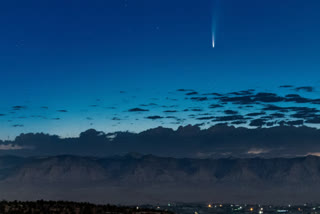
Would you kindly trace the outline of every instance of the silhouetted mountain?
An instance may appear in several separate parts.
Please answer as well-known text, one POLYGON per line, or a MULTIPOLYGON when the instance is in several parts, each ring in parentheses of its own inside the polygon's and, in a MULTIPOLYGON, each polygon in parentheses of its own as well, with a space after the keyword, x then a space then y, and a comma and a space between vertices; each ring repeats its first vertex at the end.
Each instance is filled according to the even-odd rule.
POLYGON ((129 204, 142 203, 165 203, 169 201, 184 202, 206 202, 214 200, 218 202, 269 203, 301 203, 314 201, 318 199, 320 195, 318 189, 320 185, 320 158, 313 156, 285 159, 287 158, 265 159, 258 158, 246 159, 231 158, 221 159, 189 159, 163 158, 150 155, 141 155, 132 153, 124 156, 117 156, 106 158, 67 156, 20 158, 16 157, 0 157, 0 198, 27 200, 32 199, 75 200, 110 203, 125 203, 129 204))

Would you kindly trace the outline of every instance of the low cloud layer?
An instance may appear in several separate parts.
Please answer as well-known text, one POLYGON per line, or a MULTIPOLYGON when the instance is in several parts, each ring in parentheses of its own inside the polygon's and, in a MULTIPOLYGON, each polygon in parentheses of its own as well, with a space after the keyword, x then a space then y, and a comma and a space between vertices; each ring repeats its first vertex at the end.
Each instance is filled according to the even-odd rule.
MULTIPOLYGON (((269 128, 238 128, 223 124, 214 126, 207 129, 201 130, 199 126, 181 126, 176 130, 160 127, 144 131, 140 133, 121 132, 109 133, 108 134, 91 129, 81 133, 79 137, 75 138, 61 138, 55 135, 41 134, 22 134, 13 141, 0 141, 0 154, 23 155, 51 155, 64 154, 85 155, 100 156, 119 155, 134 152, 145 154, 150 154, 173 157, 192 157, 199 158, 210 157, 214 158, 234 156, 235 157, 251 157, 255 156, 268 157, 290 157, 307 155, 320 153, 320 130, 304 126, 297 127, 284 123, 282 125, 269 128)), ((261 121, 257 121, 255 125, 260 126, 261 121)))

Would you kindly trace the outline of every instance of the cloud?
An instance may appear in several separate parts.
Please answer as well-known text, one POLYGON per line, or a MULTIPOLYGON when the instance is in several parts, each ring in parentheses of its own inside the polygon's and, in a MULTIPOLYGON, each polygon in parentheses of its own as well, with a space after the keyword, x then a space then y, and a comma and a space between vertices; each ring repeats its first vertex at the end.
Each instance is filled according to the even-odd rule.
POLYGON ((302 87, 298 87, 294 89, 297 91, 312 92, 314 91, 314 88, 310 86, 306 86, 302 87))
POLYGON ((317 113, 319 113, 319 110, 314 108, 302 107, 298 107, 300 108, 296 108, 293 110, 297 113, 293 114, 292 114, 289 116, 296 118, 306 119, 308 120, 316 118, 318 116, 317 113))
POLYGON ((145 118, 155 120, 162 119, 164 118, 160 116, 159 116, 149 116, 145 118))
POLYGON ((267 121, 265 125, 268 127, 273 126, 276 124, 276 121, 269 121, 268 123, 267 121))
POLYGON ((280 111, 285 110, 287 113, 288 110, 286 108, 277 106, 275 105, 265 105, 267 106, 262 109, 262 110, 267 111, 280 111))
POLYGON ((203 117, 195 118, 198 120, 211 120, 215 118, 216 117, 210 116, 208 117, 203 117))
POLYGON ((234 95, 238 96, 245 95, 249 95, 254 94, 252 93, 256 90, 252 89, 247 89, 249 90, 242 90, 242 91, 227 93, 230 95, 234 95))
POLYGON ((247 104, 252 104, 257 103, 253 100, 252 96, 242 96, 232 97, 225 96, 216 98, 214 98, 221 101, 219 102, 226 102, 226 103, 230 102, 234 104, 238 104, 242 105, 247 104))
POLYGON ((270 118, 284 118, 285 116, 285 114, 281 113, 273 113, 269 115, 272 117, 270 118))
POLYGON ((208 107, 212 109, 217 108, 221 108, 224 106, 217 104, 212 104, 208 107))
POLYGON ((191 91, 195 91, 192 89, 177 89, 178 92, 184 92, 191 91))
POLYGON ((200 112, 204 110, 200 108, 192 108, 188 110, 191 110, 189 111, 200 112))
POLYGON ((191 97, 190 99, 194 101, 206 101, 209 99, 206 97, 191 97))
POLYGON ((268 93, 262 92, 255 94, 253 94, 253 91, 242 91, 238 92, 235 92, 229 93, 221 97, 215 98, 223 102, 230 102, 234 104, 246 105, 249 104, 257 104, 260 102, 269 103, 280 102, 285 100, 285 98, 277 95, 278 94, 272 93, 268 93), (230 96, 230 95, 234 95, 235 96, 230 96))
POLYGON ((253 113, 249 113, 245 115, 247 116, 259 116, 264 115, 267 113, 265 112, 257 112, 253 113))
POLYGON ((246 124, 248 122, 244 120, 238 120, 236 121, 232 121, 231 124, 236 125, 246 124))
POLYGON ((284 97, 286 97, 285 101, 288 102, 303 103, 308 103, 312 102, 312 99, 305 98, 300 96, 301 95, 295 94, 289 94, 284 97))
POLYGON ((131 109, 127 110, 130 112, 145 112, 150 110, 139 108, 133 108, 131 109))
POLYGON ((110 120, 118 121, 122 120, 121 119, 117 117, 114 117, 110 120))
POLYGON ((237 111, 229 110, 225 110, 224 113, 228 115, 234 115, 239 113, 237 111))
POLYGON ((17 110, 22 110, 28 108, 25 106, 14 106, 13 105, 12 110, 19 111, 17 110))
POLYGON ((57 112, 65 113, 69 112, 66 110, 57 110, 57 112))
POLYGON ((192 92, 186 93, 187 96, 196 95, 199 93, 194 91, 192 92))
POLYGON ((292 88, 294 86, 290 85, 282 85, 278 87, 282 88, 292 88))
MULTIPOLYGON (((246 90, 248 91, 243 91, 228 93, 223 95, 219 97, 213 98, 215 99, 221 101, 219 102, 228 103, 232 103, 238 105, 243 105, 254 104, 256 105, 262 103, 277 103, 284 102, 305 103, 320 104, 320 99, 311 99, 303 97, 297 94, 289 94, 284 97, 276 94, 274 93, 260 92, 254 95, 253 91, 252 91, 246 90)), ((314 90, 312 87, 312 89, 308 87, 300 87, 295 90, 298 91, 305 91, 310 92, 314 90)))
POLYGON ((19 128, 20 127, 24 127, 24 125, 20 124, 16 124, 12 125, 12 127, 19 128))
POLYGON ((255 96, 254 100, 257 101, 269 103, 272 102, 280 102, 284 100, 284 98, 276 95, 277 94, 271 93, 259 93, 255 96))
POLYGON ((206 96, 210 96, 208 95, 215 96, 222 96, 222 94, 218 93, 205 93, 202 95, 206 96))
MULTIPOLYGON (((192 89, 178 89, 177 91, 184 92, 178 95, 184 97, 185 101, 177 103, 172 101, 177 100, 176 97, 169 97, 165 100, 159 97, 156 105, 148 97, 143 104, 138 103, 139 108, 134 108, 126 107, 123 112, 148 112, 152 110, 151 116, 146 117, 151 114, 136 114, 136 118, 129 118, 135 120, 145 120, 143 119, 156 120, 151 124, 158 124, 171 126, 171 124, 186 124, 189 122, 193 123, 197 121, 206 123, 205 127, 219 123, 225 123, 237 126, 255 128, 278 126, 314 126, 311 124, 320 124, 320 109, 310 104, 320 104, 320 99, 314 99, 303 97, 302 92, 314 90, 312 87, 308 86, 294 88, 286 94, 272 93, 269 91, 256 91, 252 89, 235 91, 228 93, 221 93, 211 92, 207 93, 197 92, 192 89), (168 115, 176 115, 175 112, 179 112, 179 118, 169 118, 168 115), (192 101, 200 101, 199 103, 191 102, 192 101), (300 105, 293 105, 298 102, 300 105), (157 106, 155 107, 145 107, 147 106, 157 106), (164 101, 164 103, 159 102, 164 101)), ((38 108, 49 109, 48 106, 37 107, 37 110, 42 112, 37 116, 29 106, 17 105, 18 106, 8 107, 11 112, 1 112, 7 114, 0 114, 0 117, 12 114, 12 118, 6 118, 7 125, 17 128, 22 127, 26 122, 22 120, 26 117, 31 118, 38 118, 56 120, 64 119, 61 113, 57 115, 56 108, 50 108, 54 112, 44 111, 38 108), (17 112, 22 109, 31 110, 29 114, 23 111, 17 112), (48 112, 48 115, 43 114, 48 112)), ((111 113, 109 119, 113 120, 113 125, 117 124, 121 124, 120 120, 125 120, 127 115, 120 116, 116 114, 111 113)), ((94 108, 86 108, 86 115, 82 119, 90 120, 93 118, 98 119, 90 111, 94 111, 94 108)), ((94 99, 92 103, 86 103, 86 107, 90 104, 98 104, 91 107, 103 106, 94 99)), ((174 96, 178 94, 177 92, 170 92, 170 96, 174 96)), ((62 113, 68 111, 63 109, 57 111, 62 113)), ((280 88, 289 88, 293 86, 287 87, 284 85, 280 88)), ((134 124, 134 120, 127 123, 134 124)), ((116 109, 116 107, 112 107, 109 109, 116 109)), ((115 104, 115 106, 120 106, 120 104, 115 104)))
MULTIPOLYGON (((233 156, 246 157, 246 155, 257 155, 265 157, 271 157, 296 156, 320 151, 320 130, 301 125, 297 127, 289 125, 284 125, 267 128, 256 128, 258 129, 228 126, 224 124, 215 125, 207 129, 200 129, 200 124, 197 126, 181 126, 176 130, 168 128, 159 127, 151 129, 138 133, 122 132, 106 133, 92 129, 86 131, 74 138, 60 138, 59 136, 40 133, 36 133, 22 134, 12 141, 0 141, 1 149, 0 154, 23 155, 29 156, 67 154, 75 155, 102 156, 125 154, 129 152, 138 152, 144 154, 152 154, 164 156, 181 157, 194 157, 199 153, 210 153, 215 152, 215 158, 227 153, 233 156), (109 136, 113 136, 111 141, 109 136), (33 148, 31 149, 22 149, 24 148, 33 148)), ((236 121, 247 121, 245 120, 233 120, 236 121)), ((154 116, 157 118, 161 116, 154 116)))
POLYGON ((176 113, 178 111, 176 110, 166 110, 162 112, 166 113, 176 113))
POLYGON ((144 107, 151 106, 157 106, 157 104, 155 103, 151 103, 147 104, 141 104, 140 106, 144 107))
POLYGON ((292 121, 279 121, 278 124, 283 125, 296 126, 300 126, 304 124, 304 120, 296 120, 292 121))
POLYGON ((252 120, 249 125, 250 126, 258 127, 262 127, 262 126, 266 125, 266 120, 262 119, 254 119, 256 120, 252 120))
POLYGON ((306 123, 316 124, 320 124, 320 115, 318 115, 313 117, 312 117, 306 120, 306 123))
POLYGON ((303 107, 281 107, 273 105, 268 105, 261 110, 266 111, 278 111, 278 112, 270 114, 271 115, 264 117, 266 118, 270 116, 270 120, 272 118, 283 118, 286 116, 282 113, 290 113, 290 117, 292 118, 296 118, 305 120, 309 122, 310 123, 319 123, 320 114, 319 116, 318 113, 320 113, 320 110, 316 109, 317 108, 303 107))
POLYGON ((245 118, 241 115, 233 115, 229 116, 224 116, 214 117, 216 118, 212 121, 216 122, 227 121, 242 120, 248 119, 249 118, 245 118))

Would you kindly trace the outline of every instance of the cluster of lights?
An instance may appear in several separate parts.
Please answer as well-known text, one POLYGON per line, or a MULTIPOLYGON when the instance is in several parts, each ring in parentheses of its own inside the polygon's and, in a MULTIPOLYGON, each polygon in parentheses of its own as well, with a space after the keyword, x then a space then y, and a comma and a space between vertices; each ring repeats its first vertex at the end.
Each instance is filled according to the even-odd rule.
MULTIPOLYGON (((236 205, 230 204, 230 207, 232 207, 232 210, 237 211, 238 211, 244 208, 243 207, 239 205, 236 205)), ((221 204, 219 204, 215 205, 210 203, 210 204, 207 205, 207 208, 215 208, 219 207, 221 208, 225 205, 221 204)), ((287 213, 290 211, 286 209, 279 209, 275 211, 277 212, 275 213, 287 213)), ((264 212, 264 208, 259 205, 258 206, 258 214, 263 214, 264 212)), ((254 213, 255 209, 254 207, 250 207, 249 210, 250 212, 254 213)), ((300 207, 296 209, 301 212, 304 210, 300 207)), ((290 204, 288 204, 288 207, 290 208, 293 206, 290 204)), ((312 210, 316 210, 317 208, 318 207, 313 207, 312 210)), ((271 209, 273 207, 269 205, 268 207, 271 209)), ((305 208, 307 205, 308 204, 304 204, 305 208)), ((318 208, 320 209, 320 205, 318 208)), ((245 207, 247 206, 246 204, 245 207)))
MULTIPOLYGON (((211 209, 212 208, 217 208, 227 207, 229 207, 222 204, 216 204, 209 203, 207 206, 207 208, 211 209)), ((239 211, 243 209, 243 207, 239 205, 230 204, 230 207, 232 207, 232 210, 235 211, 239 211)), ((262 214, 264 213, 264 209, 259 203, 257 210, 258 214, 262 214)), ((276 209, 276 213, 287 213, 290 211, 286 209, 278 209, 277 211, 276 209)), ((256 213, 254 207, 250 207, 248 206, 250 205, 244 205, 246 208, 247 206, 249 207, 248 212, 249 211, 252 213, 256 213)), ((299 207, 300 208, 295 208, 302 213, 303 209, 299 207)), ((312 210, 316 210, 318 208, 320 209, 320 205, 319 207, 313 207, 312 210)), ((290 208, 293 206, 290 204, 288 204, 288 207, 290 208)), ((167 206, 170 207, 171 205, 172 204, 168 203, 167 206)), ((160 209, 160 206, 155 207, 158 209, 160 209)), ((137 210, 141 209, 139 208, 141 207, 136 207, 137 210)), ((304 204, 305 208, 307 205, 308 204, 304 204)), ((270 210, 272 207, 273 206, 269 206, 270 210)), ((197 212, 195 212, 195 214, 200 214, 197 212)))
MULTIPOLYGON (((258 212, 259 214, 263 214, 264 212, 263 213, 264 208, 262 208, 260 204, 259 206, 260 208, 258 212)), ((207 207, 210 208, 217 208, 217 206, 217 205, 208 204, 207 207)), ((286 213, 289 211, 287 210, 277 210, 277 213, 286 213)), ((242 206, 236 205, 234 206, 238 207, 233 210, 241 210, 242 208, 242 206)), ((255 208, 251 207, 249 209, 250 212, 253 212, 255 208)), ((219 204, 218 207, 222 208, 224 206, 221 204, 219 204)), ((300 208, 298 208, 298 211, 302 211, 302 209, 300 208)), ((230 207, 234 207, 233 203, 232 205, 231 203, 230 207)), ((289 204, 288 206, 290 209, 291 205, 291 204, 289 204)), ((313 208, 311 209, 316 210, 316 207, 313 207, 315 208, 313 208)), ((272 208, 272 206, 269 206, 269 208, 272 208)), ((306 204, 303 205, 306 206, 306 204)), ((247 206, 246 204, 245 206, 247 206)), ((320 209, 320 206, 319 207, 320 209)))
MULTIPOLYGON (((259 214, 263 214, 263 208, 260 208, 259 214)), ((259 206, 260 206, 260 205, 259 204, 259 206)))
MULTIPOLYGON (((219 204, 218 206, 216 205, 213 206, 212 204, 208 204, 207 207, 210 208, 214 208, 212 207, 217 208, 218 207, 222 208, 223 206, 223 204, 219 204)), ((238 207, 233 209, 237 210, 241 210, 242 208, 242 206, 236 205, 231 204, 230 207, 235 207, 233 206, 238 207)), ((252 207, 251 209, 253 209, 252 207)), ((261 209, 263 209, 262 207, 261 209)))

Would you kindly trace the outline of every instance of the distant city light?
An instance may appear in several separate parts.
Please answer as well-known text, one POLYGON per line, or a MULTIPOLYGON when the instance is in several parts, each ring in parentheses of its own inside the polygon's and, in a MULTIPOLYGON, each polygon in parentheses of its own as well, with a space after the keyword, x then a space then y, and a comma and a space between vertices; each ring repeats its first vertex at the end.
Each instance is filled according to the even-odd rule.
POLYGON ((277 210, 278 213, 287 213, 289 211, 287 210, 277 210))

